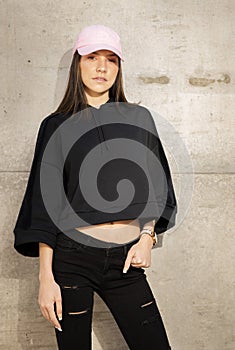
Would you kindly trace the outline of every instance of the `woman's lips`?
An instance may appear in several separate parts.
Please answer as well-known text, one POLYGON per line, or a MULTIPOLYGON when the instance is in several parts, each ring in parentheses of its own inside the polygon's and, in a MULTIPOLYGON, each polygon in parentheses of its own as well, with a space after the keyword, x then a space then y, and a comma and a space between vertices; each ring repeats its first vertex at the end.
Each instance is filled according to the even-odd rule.
POLYGON ((93 80, 96 80, 98 82, 103 82, 108 81, 104 78, 98 77, 97 78, 93 78, 93 80))

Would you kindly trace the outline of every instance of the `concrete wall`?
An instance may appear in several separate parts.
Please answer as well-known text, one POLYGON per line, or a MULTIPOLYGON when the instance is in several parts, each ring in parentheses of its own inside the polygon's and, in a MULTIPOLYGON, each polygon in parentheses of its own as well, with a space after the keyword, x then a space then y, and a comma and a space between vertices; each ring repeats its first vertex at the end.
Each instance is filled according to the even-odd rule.
MULTIPOLYGON (((180 211, 182 219, 176 230, 164 234, 158 248, 152 252, 152 265, 146 272, 162 314, 173 350, 231 350, 235 348, 235 316, 234 285, 235 281, 234 242, 234 153, 234 139, 233 135, 235 100, 235 41, 235 4, 233 0, 216 1, 177 0, 125 1, 31 1, 1 0, 1 51, 0 58, 2 75, 1 84, 1 147, 0 170, 1 198, 0 204, 1 216, 0 228, 1 236, 0 255, 1 259, 0 292, 1 302, 0 333, 0 350, 44 349, 53 350, 57 348, 53 328, 42 316, 37 303, 38 289, 38 259, 26 258, 16 253, 13 248, 13 229, 29 174, 38 127, 42 119, 54 110, 64 89, 72 46, 77 34, 84 26, 99 23, 110 26, 120 34, 125 58, 123 66, 126 94, 130 101, 141 100, 143 104, 152 108, 170 122, 186 145, 193 164, 193 173, 181 174, 176 165, 171 162, 177 196, 180 196, 182 177, 194 180, 191 204, 187 211, 180 211)), ((95 302, 93 328, 93 342, 95 350, 127 349, 121 334, 103 301, 96 296, 95 302)))

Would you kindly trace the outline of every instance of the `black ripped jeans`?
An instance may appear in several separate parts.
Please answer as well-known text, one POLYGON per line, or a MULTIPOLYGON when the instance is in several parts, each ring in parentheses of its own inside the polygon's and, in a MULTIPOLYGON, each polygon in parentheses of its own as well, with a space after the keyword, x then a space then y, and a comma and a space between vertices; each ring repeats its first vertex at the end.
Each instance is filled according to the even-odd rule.
POLYGON ((133 244, 137 243, 139 239, 133 241, 116 247, 98 248, 75 241, 63 233, 59 233, 56 246, 54 251, 52 268, 55 280, 60 286, 62 298, 62 320, 60 321, 62 332, 56 329, 55 330, 58 347, 61 350, 92 350, 92 316, 94 291, 99 295, 108 307, 114 318, 130 350, 169 350, 171 349, 160 313, 154 296, 148 283, 144 268, 139 268, 130 266, 126 274, 122 271, 128 251, 133 244))

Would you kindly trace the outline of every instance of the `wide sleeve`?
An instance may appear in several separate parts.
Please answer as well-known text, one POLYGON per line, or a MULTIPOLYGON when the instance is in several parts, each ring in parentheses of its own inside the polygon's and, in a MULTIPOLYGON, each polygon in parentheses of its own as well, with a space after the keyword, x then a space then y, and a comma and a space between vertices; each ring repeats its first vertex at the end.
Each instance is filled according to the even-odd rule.
MULTIPOLYGON (((39 257, 39 242, 45 243, 54 249, 56 242, 56 237, 59 231, 59 229, 51 218, 46 209, 44 202, 40 184, 40 169, 42 164, 43 154, 46 146, 56 127, 55 124, 54 119, 49 116, 42 121, 38 132, 34 154, 27 185, 14 229, 14 247, 17 252, 25 256, 35 257, 39 257)), ((62 183, 62 175, 60 169, 52 163, 50 164, 44 163, 43 166, 48 168, 48 184, 55 182, 62 183)), ((59 192, 57 195, 58 199, 54 211, 59 214, 62 205, 61 200, 62 196, 59 192)), ((59 158, 59 145, 57 145, 58 139, 57 137, 54 142, 54 147, 57 148, 57 155, 59 158)))
POLYGON ((149 113, 149 128, 151 132, 148 132, 147 143, 147 147, 150 151, 147 158, 149 174, 152 182, 155 196, 159 209, 159 213, 155 217, 150 219, 155 219, 156 221, 154 228, 155 234, 157 235, 166 231, 176 225, 177 203, 170 168, 165 154, 164 149, 157 130, 155 122, 150 112, 149 113))

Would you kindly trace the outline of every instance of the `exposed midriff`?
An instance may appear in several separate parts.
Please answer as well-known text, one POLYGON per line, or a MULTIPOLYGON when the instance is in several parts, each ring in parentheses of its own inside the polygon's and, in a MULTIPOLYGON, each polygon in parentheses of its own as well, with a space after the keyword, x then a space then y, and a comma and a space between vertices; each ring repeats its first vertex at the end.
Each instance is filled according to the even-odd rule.
POLYGON ((114 221, 100 224, 96 224, 89 226, 74 228, 81 232, 89 235, 97 239, 102 240, 107 242, 124 243, 131 241, 139 237, 140 233, 140 228, 139 219, 129 220, 114 221))

